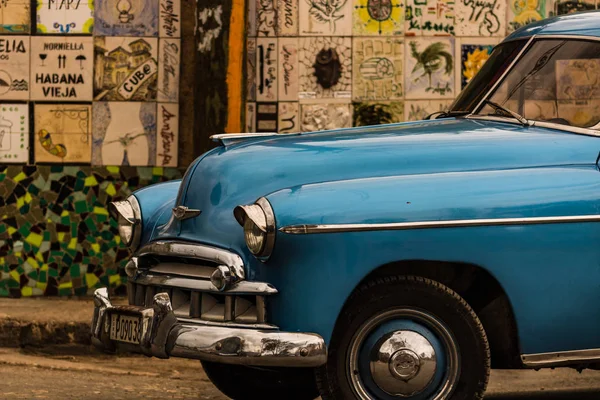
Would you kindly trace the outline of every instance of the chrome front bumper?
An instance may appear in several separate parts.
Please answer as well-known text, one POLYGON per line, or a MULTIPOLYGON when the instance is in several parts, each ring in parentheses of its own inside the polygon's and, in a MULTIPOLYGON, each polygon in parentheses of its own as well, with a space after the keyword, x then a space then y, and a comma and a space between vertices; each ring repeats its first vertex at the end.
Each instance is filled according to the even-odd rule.
POLYGON ((94 295, 95 310, 92 325, 92 342, 99 349, 110 352, 119 349, 161 358, 178 357, 250 366, 307 367, 315 367, 325 364, 327 356, 327 350, 323 338, 316 334, 283 332, 276 330, 262 330, 223 326, 212 326, 178 322, 172 308, 168 293, 159 293, 154 296, 152 307, 124 306, 113 306, 109 298, 107 288, 97 289, 94 295), (137 345, 111 340, 109 336, 110 328, 110 315, 114 312, 138 316, 142 319, 141 343, 137 345))

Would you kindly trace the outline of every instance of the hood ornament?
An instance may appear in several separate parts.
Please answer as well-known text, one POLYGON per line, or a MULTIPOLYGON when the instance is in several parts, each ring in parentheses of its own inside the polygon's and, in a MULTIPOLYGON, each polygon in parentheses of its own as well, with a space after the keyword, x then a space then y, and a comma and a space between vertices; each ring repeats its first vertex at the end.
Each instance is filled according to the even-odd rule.
POLYGON ((201 214, 202 210, 193 209, 189 209, 188 207, 180 205, 172 209, 174 217, 179 220, 183 220, 195 217, 201 214))

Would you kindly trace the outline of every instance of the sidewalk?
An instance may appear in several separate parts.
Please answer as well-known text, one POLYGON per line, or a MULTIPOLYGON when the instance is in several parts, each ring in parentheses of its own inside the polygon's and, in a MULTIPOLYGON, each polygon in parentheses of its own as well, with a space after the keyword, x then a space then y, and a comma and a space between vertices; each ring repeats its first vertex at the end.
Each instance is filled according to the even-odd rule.
MULTIPOLYGON (((67 344, 79 344, 86 345, 90 344, 90 326, 93 313, 93 299, 70 299, 66 300, 49 298, 22 298, 18 299, 6 298, 0 298, 0 347, 17 347, 30 346, 43 347, 48 345, 67 344)), ((118 303, 125 303, 127 299, 116 299, 118 303)))

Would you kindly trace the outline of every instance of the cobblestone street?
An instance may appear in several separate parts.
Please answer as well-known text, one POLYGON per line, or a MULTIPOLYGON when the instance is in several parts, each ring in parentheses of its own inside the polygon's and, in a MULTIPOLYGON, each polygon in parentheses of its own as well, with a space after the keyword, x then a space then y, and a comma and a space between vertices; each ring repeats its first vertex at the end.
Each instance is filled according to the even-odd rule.
MULTIPOLYGON (((69 346, 58 348, 50 348, 39 351, 0 348, 0 374, 3 386, 0 398, 5 399, 199 399, 227 400, 209 381, 197 361, 177 359, 161 360, 136 356, 116 357, 100 354, 83 346, 69 346)), ((486 400, 590 400, 600 398, 600 371, 584 371, 581 375, 574 370, 564 369, 538 371, 493 371, 486 400)))

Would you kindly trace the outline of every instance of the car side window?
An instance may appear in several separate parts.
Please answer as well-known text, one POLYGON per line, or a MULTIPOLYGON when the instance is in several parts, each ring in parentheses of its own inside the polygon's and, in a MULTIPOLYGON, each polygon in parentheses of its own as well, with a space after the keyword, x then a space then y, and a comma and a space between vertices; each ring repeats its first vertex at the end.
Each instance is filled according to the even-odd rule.
MULTIPOLYGON (((489 99, 521 115, 529 120, 548 122, 577 127, 597 129, 600 122, 600 42, 587 40, 540 39, 535 41, 513 68, 489 99)), ((478 114, 488 115, 498 113, 491 106, 485 105, 478 114)))

